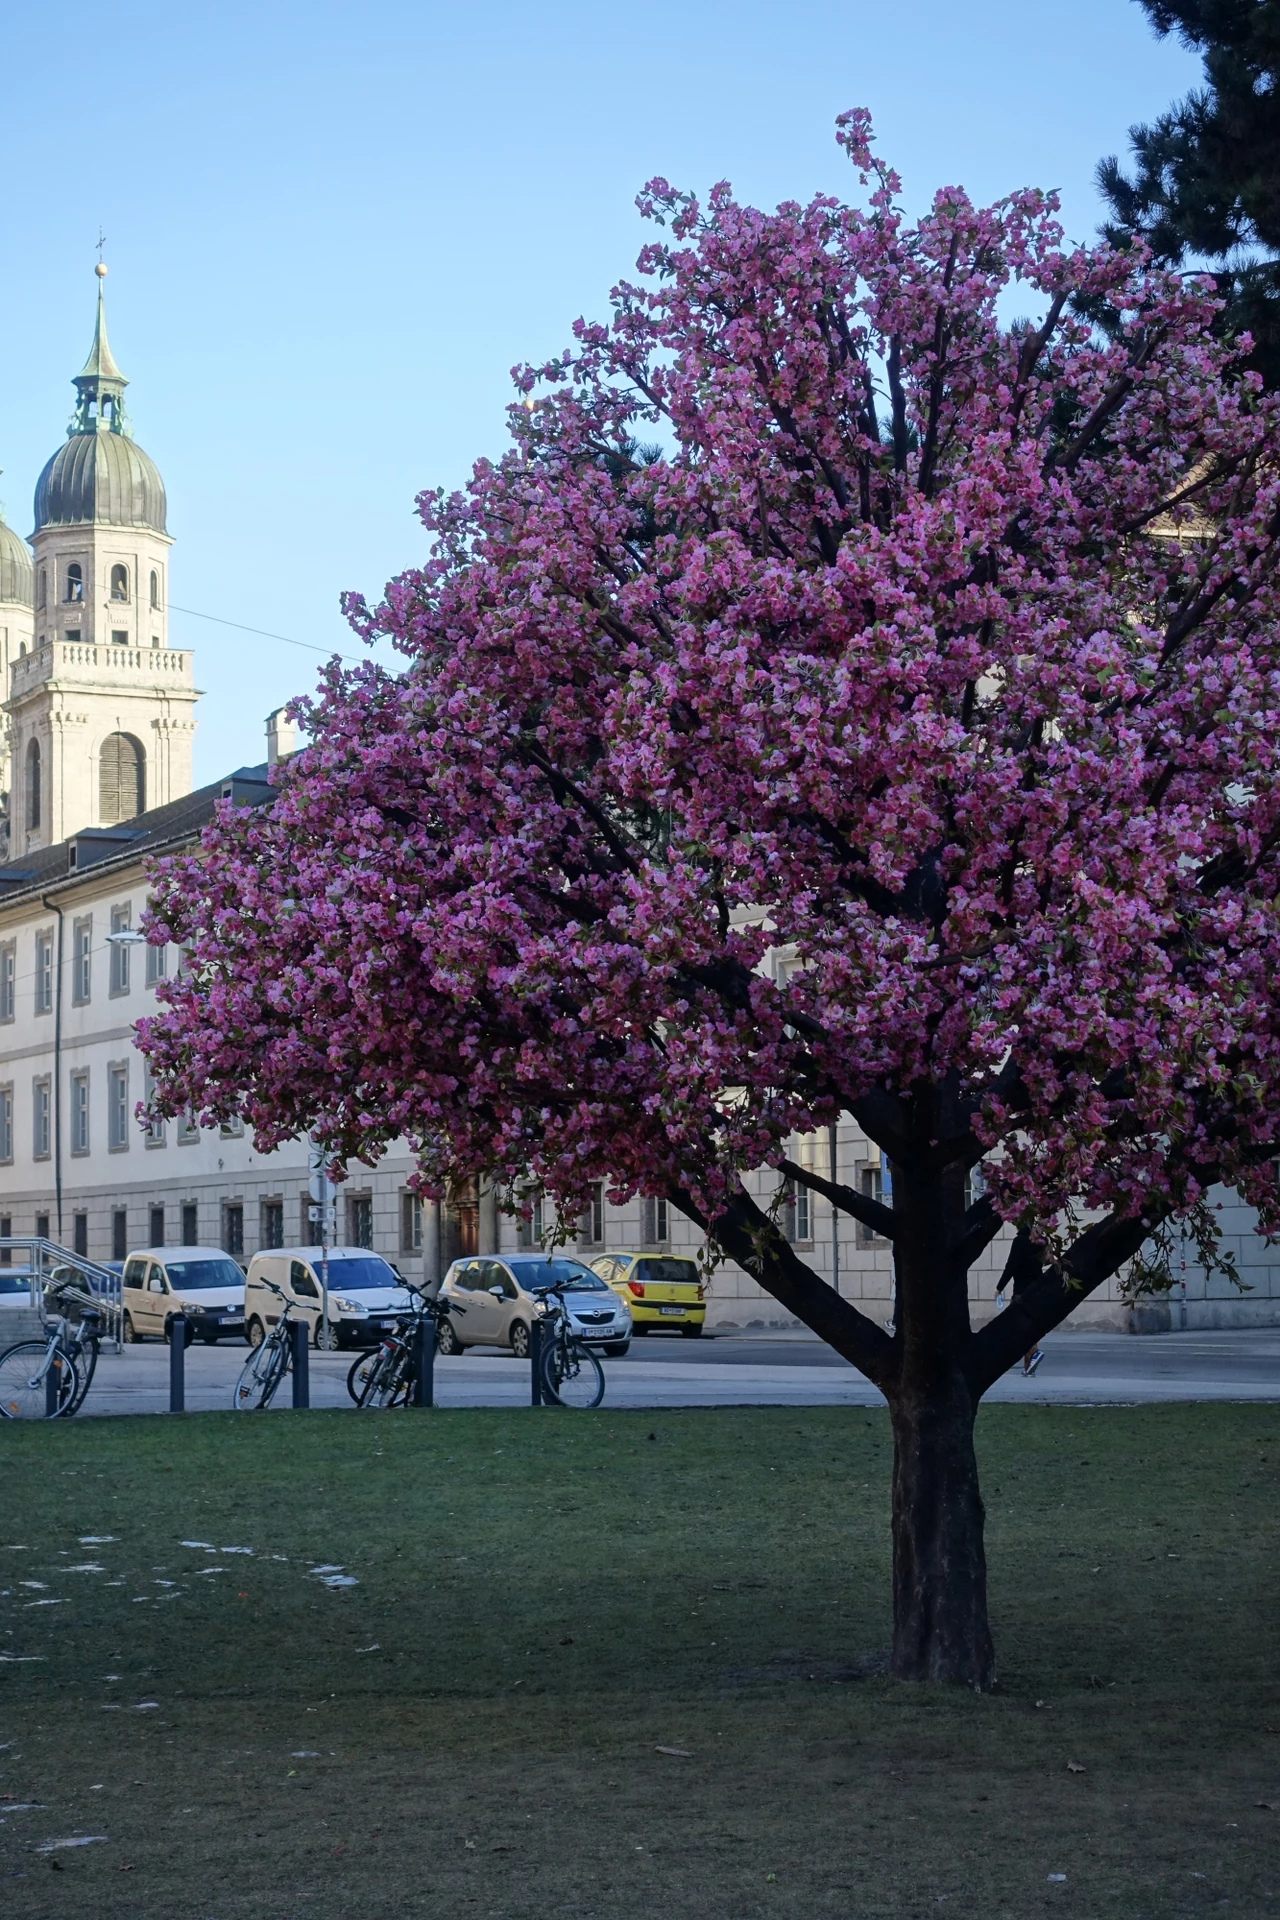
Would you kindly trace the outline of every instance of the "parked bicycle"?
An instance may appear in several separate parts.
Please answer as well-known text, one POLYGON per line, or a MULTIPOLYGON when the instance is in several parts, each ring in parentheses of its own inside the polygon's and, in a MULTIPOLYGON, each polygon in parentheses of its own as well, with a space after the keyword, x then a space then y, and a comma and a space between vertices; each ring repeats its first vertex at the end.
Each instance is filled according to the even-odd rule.
POLYGON ((96 1368, 102 1329, 102 1313, 95 1300, 72 1286, 54 1289, 61 1311, 48 1327, 45 1338, 16 1343, 0 1354, 0 1416, 10 1419, 37 1419, 73 1416, 84 1402, 96 1368), (72 1304, 80 1307, 79 1321, 72 1321, 67 1310, 72 1304))
POLYGON ((274 1283, 260 1276, 258 1284, 277 1296, 283 1304, 280 1316, 242 1369, 234 1390, 233 1405, 236 1410, 266 1410, 292 1364, 291 1318, 294 1308, 293 1299, 274 1283))
POLYGON ((598 1406, 603 1398, 605 1385, 603 1369, 596 1355, 574 1330, 565 1303, 562 1283, 529 1289, 542 1304, 541 1384, 545 1395, 555 1404, 585 1410, 598 1406))
POLYGON ((347 1391, 358 1408, 405 1406, 411 1404, 416 1376, 419 1328, 426 1325, 426 1338, 434 1345, 438 1344, 439 1330, 451 1312, 465 1315, 466 1309, 446 1296, 430 1297, 411 1283, 405 1282, 406 1289, 417 1297, 418 1305, 396 1316, 398 1325, 385 1333, 376 1348, 357 1355, 347 1375, 347 1391))

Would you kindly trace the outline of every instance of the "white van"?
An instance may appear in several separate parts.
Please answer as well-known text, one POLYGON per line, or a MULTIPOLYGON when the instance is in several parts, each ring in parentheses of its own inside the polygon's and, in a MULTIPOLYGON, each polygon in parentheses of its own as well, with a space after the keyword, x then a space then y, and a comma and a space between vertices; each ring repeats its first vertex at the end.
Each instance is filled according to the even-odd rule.
POLYGON ((220 1249, 185 1246, 142 1250, 127 1255, 122 1272, 123 1340, 134 1343, 150 1337, 169 1338, 170 1321, 181 1312, 188 1323, 188 1344, 195 1336, 212 1345, 220 1339, 243 1336, 245 1274, 232 1257, 220 1249))
MULTIPOLYGON (((396 1313, 408 1310, 414 1302, 394 1269, 380 1256, 362 1247, 336 1247, 328 1249, 330 1347, 373 1347, 386 1327, 394 1324, 396 1313)), ((268 1281, 280 1288, 294 1305, 294 1317, 310 1324, 313 1343, 319 1345, 322 1337, 322 1267, 320 1249, 314 1245, 258 1252, 250 1261, 245 1291, 246 1333, 251 1346, 257 1347, 280 1316, 282 1301, 262 1281, 268 1281)))

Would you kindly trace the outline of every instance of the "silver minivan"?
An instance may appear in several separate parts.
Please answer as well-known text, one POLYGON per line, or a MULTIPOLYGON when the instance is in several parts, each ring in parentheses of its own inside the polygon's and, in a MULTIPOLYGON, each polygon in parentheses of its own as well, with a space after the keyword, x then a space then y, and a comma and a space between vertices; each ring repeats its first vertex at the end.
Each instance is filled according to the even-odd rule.
POLYGON ((171 1320, 180 1313, 186 1318, 188 1343, 197 1337, 212 1345, 222 1338, 240 1338, 244 1332, 245 1273, 229 1255, 220 1249, 185 1246, 152 1248, 128 1254, 122 1272, 123 1340, 134 1343, 149 1337, 168 1338, 171 1320))
POLYGON ((518 1252, 491 1257, 475 1256, 454 1261, 443 1278, 441 1293, 456 1299, 463 1312, 440 1320, 436 1342, 441 1353, 452 1354, 474 1345, 495 1345, 509 1348, 519 1359, 529 1356, 531 1323, 539 1308, 534 1290, 554 1283, 564 1288, 565 1304, 574 1333, 612 1358, 627 1354, 632 1334, 631 1314, 625 1302, 585 1264, 568 1256, 518 1252))
MULTIPOLYGON (((331 1247, 327 1255, 329 1348, 366 1348, 376 1346, 384 1330, 397 1325, 397 1317, 409 1311, 414 1304, 398 1273, 378 1254, 360 1247, 331 1247)), ((294 1318, 310 1326, 312 1343, 320 1347, 324 1340, 323 1290, 324 1268, 318 1246, 301 1246, 260 1251, 250 1261, 245 1294, 246 1333, 251 1346, 257 1347, 280 1317, 281 1297, 270 1289, 277 1286, 292 1305, 294 1318)))

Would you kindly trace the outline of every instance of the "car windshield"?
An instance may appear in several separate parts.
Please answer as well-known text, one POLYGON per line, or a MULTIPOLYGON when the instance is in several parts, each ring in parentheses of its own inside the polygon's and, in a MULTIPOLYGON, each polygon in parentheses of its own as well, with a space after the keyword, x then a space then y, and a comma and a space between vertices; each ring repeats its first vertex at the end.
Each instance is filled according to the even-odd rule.
POLYGON ((550 1286, 562 1286, 571 1291, 608 1292, 607 1284, 582 1263, 567 1259, 538 1259, 510 1263, 517 1279, 527 1289, 533 1290, 550 1286))
POLYGON ((637 1278, 649 1284, 697 1284, 698 1274, 696 1263, 691 1260, 676 1258, 648 1258, 637 1262, 637 1278))
MULTIPOLYGON (((345 1293, 401 1288, 403 1284, 389 1264, 375 1254, 367 1257, 345 1258, 328 1262, 328 1283, 330 1290, 345 1293)), ((317 1257, 313 1262, 317 1278, 321 1277, 321 1265, 317 1257)))
POLYGON ((19 1294, 28 1295, 30 1291, 30 1284, 29 1277, 25 1275, 0 1274, 0 1295, 6 1295, 19 1294))
POLYGON ((182 1290, 238 1288, 244 1287, 245 1275, 231 1259, 190 1259, 186 1260, 165 1260, 165 1269, 172 1287, 182 1290))

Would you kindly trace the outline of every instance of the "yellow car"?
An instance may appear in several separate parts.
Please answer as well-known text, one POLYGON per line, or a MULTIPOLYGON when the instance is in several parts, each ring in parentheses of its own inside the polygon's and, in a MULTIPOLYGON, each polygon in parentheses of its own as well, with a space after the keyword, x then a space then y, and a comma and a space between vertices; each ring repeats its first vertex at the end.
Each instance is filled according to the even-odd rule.
POLYGON ((653 1328, 677 1329, 688 1338, 702 1335, 706 1311, 705 1294, 694 1259, 639 1252, 621 1251, 600 1256, 590 1263, 593 1271, 627 1302, 631 1312, 634 1335, 646 1334, 653 1328))

